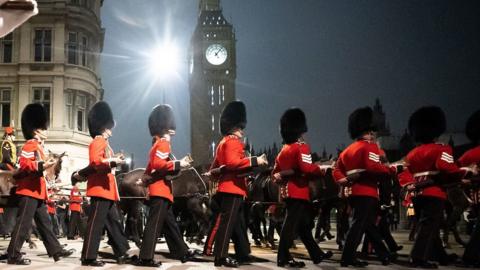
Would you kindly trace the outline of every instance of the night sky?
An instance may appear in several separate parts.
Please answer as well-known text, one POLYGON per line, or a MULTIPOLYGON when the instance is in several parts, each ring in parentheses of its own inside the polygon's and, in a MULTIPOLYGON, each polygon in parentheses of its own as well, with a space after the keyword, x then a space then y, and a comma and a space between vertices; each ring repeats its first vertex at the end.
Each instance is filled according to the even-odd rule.
MULTIPOLYGON (((403 134, 409 116, 417 107, 425 105, 439 105, 446 111, 449 132, 461 132, 468 116, 480 106, 480 1, 415 1, 399 0, 379 1, 261 0, 222 0, 223 13, 236 30, 237 46, 237 98, 246 103, 248 119, 247 134, 256 149, 281 140, 278 130, 279 119, 284 110, 292 106, 300 107, 306 112, 309 129, 307 138, 314 151, 321 151, 325 144, 327 152, 334 152, 337 145, 350 143, 347 132, 347 119, 350 112, 360 106, 373 105, 376 98, 380 98, 393 134, 403 134)), ((147 126, 147 119, 152 107, 162 101, 162 91, 166 91, 166 100, 175 108, 178 134, 173 139, 173 151, 179 158, 190 151, 188 76, 187 57, 189 42, 197 22, 198 0, 134 0, 111 0, 103 2, 102 23, 106 30, 101 73, 105 95, 104 99, 111 104, 117 123, 112 140, 113 149, 135 154, 136 167, 144 167, 151 142, 147 126), (177 45, 182 58, 177 74, 156 79, 148 69, 146 53, 168 37, 177 45)))

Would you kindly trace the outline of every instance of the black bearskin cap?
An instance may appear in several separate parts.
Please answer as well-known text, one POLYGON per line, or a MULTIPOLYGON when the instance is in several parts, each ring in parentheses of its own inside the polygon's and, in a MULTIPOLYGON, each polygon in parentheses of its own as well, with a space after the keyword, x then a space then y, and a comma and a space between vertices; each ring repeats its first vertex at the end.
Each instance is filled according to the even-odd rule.
POLYGON ((301 109, 297 108, 290 108, 285 111, 280 120, 280 132, 284 143, 289 144, 297 141, 300 136, 304 133, 308 131, 305 114, 301 109))
POLYGON ((412 136, 416 142, 425 143, 429 143, 434 141, 434 139, 438 137, 444 133, 446 128, 446 122, 445 115, 442 109, 436 106, 428 106, 426 107, 422 107, 414 112, 410 117, 408 125, 409 131, 412 136))
POLYGON ((377 130, 373 122, 373 110, 368 106, 366 107, 358 108, 350 114, 348 122, 348 129, 351 139, 356 139, 366 132, 373 131, 377 130))
POLYGON ((226 135, 230 133, 235 128, 245 129, 247 122, 246 113, 246 109, 244 103, 240 101, 232 101, 226 105, 221 114, 220 121, 220 130, 222 135, 226 135))
POLYGON ((22 132, 26 140, 31 140, 34 136, 34 131, 37 129, 42 129, 46 130, 48 125, 48 119, 47 112, 42 104, 35 103, 33 104, 28 104, 24 109, 21 116, 21 120, 22 132))
POLYGON ((163 104, 161 105, 156 105, 152 110, 149 116, 148 123, 149 129, 151 136, 156 136, 154 135, 162 136, 169 130, 176 130, 175 117, 174 119, 173 111, 171 106, 167 104, 163 104))
POLYGON ((103 133, 105 129, 112 129, 115 125, 113 118, 112 112, 108 103, 102 101, 98 101, 100 102, 95 103, 89 112, 88 117, 88 126, 91 137, 93 138, 103 133))
POLYGON ((480 141, 480 110, 478 110, 471 115, 467 121, 465 132, 467 137, 473 142, 475 143, 479 143, 480 141))

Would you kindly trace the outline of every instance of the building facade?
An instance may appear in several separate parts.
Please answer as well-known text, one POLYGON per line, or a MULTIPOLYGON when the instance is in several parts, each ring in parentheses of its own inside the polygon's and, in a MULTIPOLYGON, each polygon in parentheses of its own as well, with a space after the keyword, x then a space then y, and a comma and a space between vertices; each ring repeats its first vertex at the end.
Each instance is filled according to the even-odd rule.
POLYGON ((103 48, 104 30, 101 26, 100 15, 103 0, 38 0, 39 13, 13 32, 0 40, 0 119, 3 127, 14 124, 17 136, 17 143, 24 143, 20 122, 21 112, 26 105, 33 102, 43 104, 49 113, 50 118, 46 148, 56 153, 66 152, 67 156, 63 161, 61 177, 62 181, 68 182, 72 171, 88 164, 88 145, 91 139, 88 132, 87 120, 88 109, 97 101, 102 99, 103 91, 99 71, 100 54, 103 48))
POLYGON ((216 146, 221 138, 219 126, 220 115, 225 105, 235 99, 236 60, 235 35, 233 27, 223 16, 219 0, 199 0, 199 14, 196 28, 191 39, 189 60, 190 64, 189 75, 191 126, 191 148, 196 166, 207 166, 212 160, 216 146))

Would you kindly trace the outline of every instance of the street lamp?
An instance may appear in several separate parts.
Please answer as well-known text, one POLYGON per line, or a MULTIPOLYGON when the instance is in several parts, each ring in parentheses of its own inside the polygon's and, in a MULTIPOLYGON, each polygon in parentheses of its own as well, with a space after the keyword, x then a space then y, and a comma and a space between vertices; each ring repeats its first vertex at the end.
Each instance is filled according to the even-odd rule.
MULTIPOLYGON (((166 42, 151 50, 149 54, 149 71, 156 81, 159 80, 164 81, 169 78, 176 75, 180 62, 179 51, 176 45, 170 42, 166 42)), ((163 104, 166 101, 165 96, 165 89, 162 89, 163 104)))

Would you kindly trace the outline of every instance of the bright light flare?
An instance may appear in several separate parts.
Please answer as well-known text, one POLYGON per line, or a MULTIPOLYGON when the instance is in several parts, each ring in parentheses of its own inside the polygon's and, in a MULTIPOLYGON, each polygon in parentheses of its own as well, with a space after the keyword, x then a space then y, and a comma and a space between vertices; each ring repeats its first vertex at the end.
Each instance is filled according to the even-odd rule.
POLYGON ((166 43, 158 47, 151 51, 149 55, 149 66, 150 72, 154 75, 158 77, 171 76, 176 73, 180 63, 179 50, 174 44, 170 43, 166 43))

